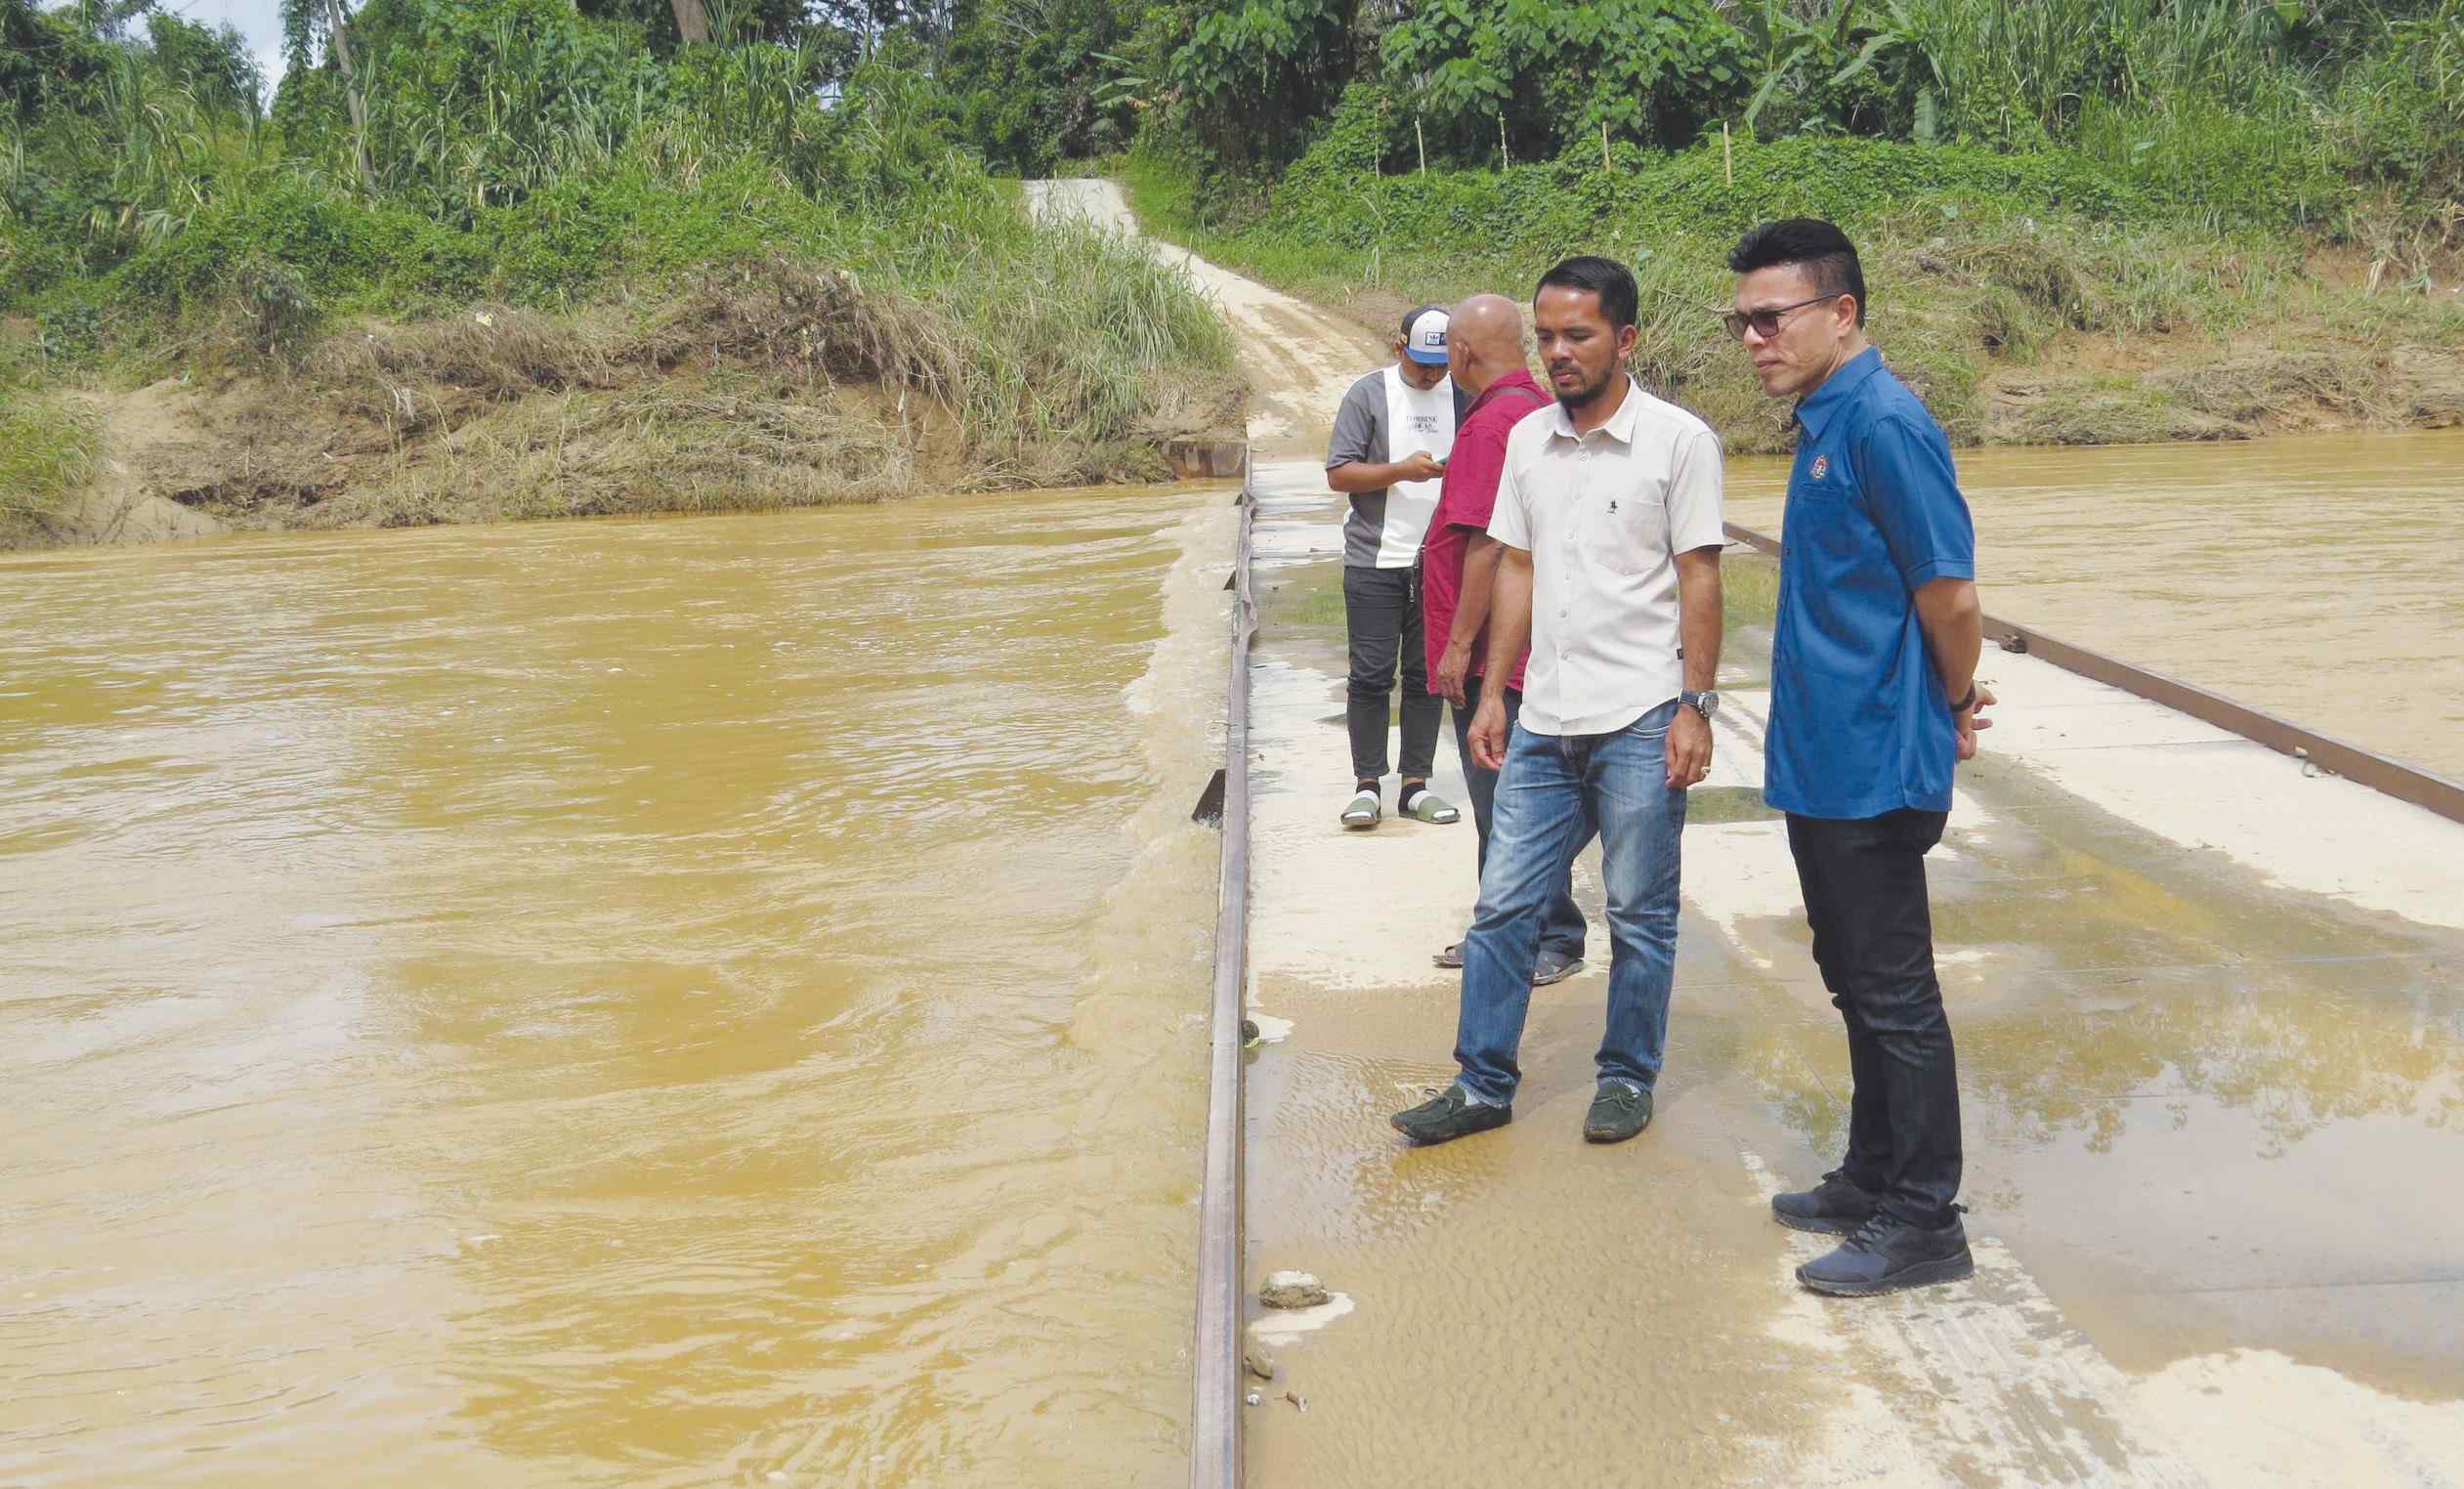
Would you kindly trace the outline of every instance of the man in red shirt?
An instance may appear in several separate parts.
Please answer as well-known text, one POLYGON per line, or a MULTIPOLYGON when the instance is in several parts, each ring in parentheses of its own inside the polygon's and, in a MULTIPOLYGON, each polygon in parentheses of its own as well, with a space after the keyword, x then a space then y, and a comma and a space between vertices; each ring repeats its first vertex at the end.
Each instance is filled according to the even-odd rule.
MULTIPOLYGON (((1467 744, 1468 725, 1481 700, 1487 644, 1486 623, 1503 548, 1487 532, 1504 467, 1508 433, 1516 422, 1552 402, 1527 369, 1521 309, 1504 296, 1482 294, 1455 308, 1449 330, 1449 369, 1457 385, 1473 400, 1459 422, 1436 507, 1422 547, 1422 587, 1429 690, 1451 701, 1459 754, 1473 807, 1480 866, 1485 871, 1499 773, 1478 765, 1467 744)), ((1534 980, 1536 987, 1559 981, 1582 969, 1587 925, 1571 895, 1569 861, 1546 915, 1534 980)), ((1511 678, 1502 679, 1508 735, 1521 702, 1524 661, 1518 659, 1511 678)), ((1462 966, 1460 941, 1435 955, 1438 967, 1462 966)))

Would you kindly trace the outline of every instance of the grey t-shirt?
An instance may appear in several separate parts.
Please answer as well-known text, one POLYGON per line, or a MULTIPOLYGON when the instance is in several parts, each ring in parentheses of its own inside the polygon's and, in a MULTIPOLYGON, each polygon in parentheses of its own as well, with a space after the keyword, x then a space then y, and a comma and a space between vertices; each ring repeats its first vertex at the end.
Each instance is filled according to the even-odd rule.
MULTIPOLYGON (((1328 469, 1353 462, 1383 464, 1394 458, 1388 446, 1386 398, 1383 367, 1360 377, 1347 391, 1336 413, 1326 464, 1328 469)), ((1385 512, 1387 489, 1382 489, 1353 493, 1344 526, 1344 564, 1348 567, 1377 568, 1385 512)), ((1452 386, 1458 426, 1471 402, 1459 385, 1452 386)))

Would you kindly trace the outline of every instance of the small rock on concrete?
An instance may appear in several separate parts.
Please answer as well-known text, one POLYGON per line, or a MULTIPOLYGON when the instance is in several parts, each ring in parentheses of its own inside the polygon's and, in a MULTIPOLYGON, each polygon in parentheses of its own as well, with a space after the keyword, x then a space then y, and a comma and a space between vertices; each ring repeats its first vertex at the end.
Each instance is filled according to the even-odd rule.
POLYGON ((1269 1308, 1295 1310, 1318 1306, 1331 1301, 1331 1294, 1313 1274, 1296 1271, 1277 1271, 1269 1275, 1260 1296, 1261 1301, 1269 1308))

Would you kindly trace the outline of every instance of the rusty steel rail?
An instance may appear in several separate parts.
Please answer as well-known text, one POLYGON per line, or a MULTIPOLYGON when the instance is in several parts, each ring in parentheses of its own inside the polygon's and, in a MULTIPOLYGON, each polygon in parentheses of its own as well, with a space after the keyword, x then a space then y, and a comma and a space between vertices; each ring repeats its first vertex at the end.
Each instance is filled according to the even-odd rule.
MULTIPOLYGON (((2464 824, 2464 783, 2413 766, 2171 677, 2057 638, 2035 628, 1987 615, 1982 623, 1987 640, 2191 716, 2339 776, 2464 824)), ((1778 539, 1732 522, 1723 525, 1729 537, 1776 558, 1782 546, 1778 539)))
POLYGON ((1250 651, 1257 619, 1251 574, 1254 498, 1249 454, 1244 446, 1235 558, 1226 711, 1220 884, 1214 946, 1210 1089, 1200 1210, 1190 1468, 1191 1489, 1237 1489, 1242 1477, 1241 1438, 1243 1270, 1243 1033, 1249 893, 1249 729, 1250 651))

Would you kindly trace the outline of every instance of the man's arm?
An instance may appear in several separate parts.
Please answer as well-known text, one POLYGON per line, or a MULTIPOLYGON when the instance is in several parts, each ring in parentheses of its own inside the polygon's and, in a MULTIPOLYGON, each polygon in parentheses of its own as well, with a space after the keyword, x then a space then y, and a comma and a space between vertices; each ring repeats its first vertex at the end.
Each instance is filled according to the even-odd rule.
MULTIPOLYGON (((1884 419, 1867 432, 1857 452, 1860 479, 1869 494, 1868 507, 1910 591, 1930 655, 1949 703, 1959 705, 1972 688, 1982 646, 1981 608, 1974 583, 1974 524, 1958 486, 1947 442, 1937 426, 1902 416, 1884 419)), ((1977 711, 1995 700, 1980 688, 1966 709, 1953 706, 1957 759, 1973 758, 1979 730, 1991 726, 1977 711)))
MULTIPOLYGON (((1500 557, 1491 596, 1487 675, 1501 680, 1511 676, 1513 666, 1528 642, 1532 617, 1533 563, 1531 551, 1498 541, 1500 557)), ((1507 743, 1503 687, 1485 689, 1468 735, 1474 760, 1488 770, 1502 770, 1507 743)))
POLYGON ((1383 489, 1399 483, 1438 480, 1446 468, 1425 451, 1416 451, 1402 460, 1379 463, 1355 460, 1329 467, 1327 477, 1330 489, 1348 494, 1383 489))
POLYGON ((1436 676, 1430 686, 1460 707, 1463 703, 1473 645, 1489 616, 1493 590, 1505 546, 1482 531, 1473 531, 1467 540, 1454 617, 1436 676))
POLYGON ((1383 489, 1399 482, 1436 480, 1442 476, 1444 467, 1425 451, 1415 451, 1400 459, 1370 461, 1370 454, 1395 454, 1388 442, 1392 432, 1381 432, 1385 419, 1382 382, 1376 373, 1355 382, 1337 409, 1326 461, 1330 489, 1349 495, 1383 489))
MULTIPOLYGON (((1720 563, 1721 547, 1701 547, 1675 555, 1678 582, 1682 686, 1686 692, 1707 692, 1715 689, 1722 638, 1723 618, 1720 563)), ((1705 779, 1713 751, 1709 721, 1693 708, 1680 706, 1669 731, 1666 744, 1667 787, 1683 789, 1705 779)))
POLYGON ((1945 576, 1930 580, 1914 590, 1914 604, 1931 658, 1949 702, 1955 705, 1969 699, 1969 707, 1955 710, 1959 760, 1975 756, 1977 731, 1991 727, 1991 721, 1980 716, 1981 709, 1995 701, 1989 691, 1976 684, 1975 673, 1982 647, 1981 605, 1973 579, 1945 576))

